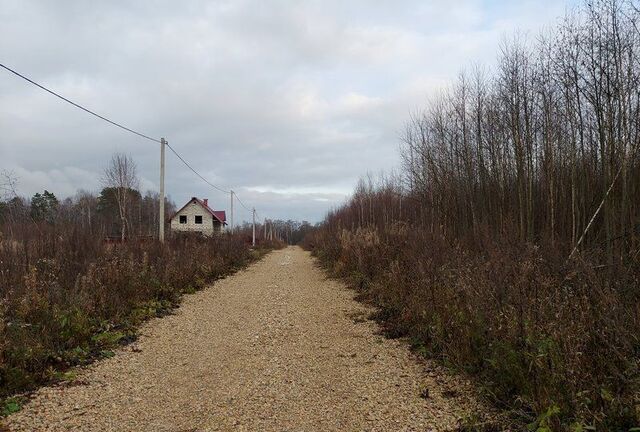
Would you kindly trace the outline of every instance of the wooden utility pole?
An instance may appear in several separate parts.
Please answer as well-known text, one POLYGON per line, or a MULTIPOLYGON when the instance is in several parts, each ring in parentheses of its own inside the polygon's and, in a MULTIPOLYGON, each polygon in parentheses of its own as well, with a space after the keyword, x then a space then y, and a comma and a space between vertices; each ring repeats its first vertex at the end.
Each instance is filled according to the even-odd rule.
POLYGON ((160 143, 161 147, 160 164, 160 186, 159 209, 159 241, 164 243, 165 205, 165 192, 164 188, 165 166, 165 147, 167 143, 164 138, 162 138, 160 143))
POLYGON ((256 214, 255 209, 254 207, 252 210, 253 221, 252 236, 252 245, 255 246, 255 218, 256 214))
POLYGON ((231 232, 233 235, 234 227, 234 209, 233 211, 234 199, 233 200, 234 193, 232 189, 230 192, 230 226, 231 232))

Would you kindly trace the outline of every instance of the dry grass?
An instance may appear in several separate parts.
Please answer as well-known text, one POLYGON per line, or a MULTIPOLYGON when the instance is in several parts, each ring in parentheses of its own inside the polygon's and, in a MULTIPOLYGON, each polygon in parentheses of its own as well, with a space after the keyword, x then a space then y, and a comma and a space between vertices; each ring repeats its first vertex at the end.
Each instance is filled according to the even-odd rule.
MULTIPOLYGON (((361 227, 351 221, 359 216, 350 203, 329 216, 323 227, 307 238, 306 244, 335 274, 348 278, 361 295, 382 308, 377 317, 383 321, 390 336, 409 336, 422 354, 439 359, 445 364, 479 377, 489 397, 501 406, 509 409, 536 428, 549 427, 553 430, 578 430, 582 427, 593 426, 610 430, 627 430, 640 424, 639 386, 640 319, 638 275, 640 268, 637 260, 612 269, 591 264, 601 262, 603 252, 594 251, 568 263, 562 248, 508 241, 512 236, 471 241, 449 240, 414 221, 373 224, 361 227)), ((381 191, 371 195, 371 210, 393 207, 381 191)))
POLYGON ((191 237, 174 238, 163 244, 153 241, 108 245, 74 225, 30 224, 5 226, 0 240, 0 397, 6 397, 48 381, 64 378, 63 371, 73 365, 82 364, 101 356, 110 356, 112 347, 135 340, 135 327, 147 318, 168 313, 176 306, 181 294, 193 292, 208 283, 241 268, 268 249, 280 245, 270 244, 252 252, 239 236, 221 236, 213 238, 191 237))

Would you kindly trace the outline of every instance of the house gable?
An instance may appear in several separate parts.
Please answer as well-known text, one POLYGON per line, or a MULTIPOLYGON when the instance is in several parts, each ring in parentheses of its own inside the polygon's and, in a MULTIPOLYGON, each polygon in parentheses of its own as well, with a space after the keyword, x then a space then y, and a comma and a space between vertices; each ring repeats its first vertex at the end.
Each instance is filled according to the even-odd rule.
POLYGON ((196 204, 200 205, 202 208, 221 224, 226 225, 226 215, 225 211, 214 211, 209 207, 206 199, 203 201, 196 197, 192 197, 189 202, 174 214, 170 219, 171 222, 175 217, 179 215, 181 211, 188 207, 189 205, 196 204))
POLYGON ((221 230, 224 225, 226 225, 224 211, 214 211, 208 207, 207 202, 193 197, 170 218, 170 224, 172 231, 195 232, 199 232, 206 235, 210 235, 221 230))

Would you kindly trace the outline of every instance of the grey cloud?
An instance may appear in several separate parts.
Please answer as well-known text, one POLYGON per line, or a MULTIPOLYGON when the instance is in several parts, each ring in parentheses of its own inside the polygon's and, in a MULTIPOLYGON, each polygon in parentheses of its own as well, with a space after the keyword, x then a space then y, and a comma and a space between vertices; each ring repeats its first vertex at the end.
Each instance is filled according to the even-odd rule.
MULTIPOLYGON (((212 182, 241 193, 242 199, 272 217, 319 220, 330 207, 342 202, 360 175, 397 166, 398 135, 409 112, 420 107, 428 93, 455 76, 459 68, 473 61, 492 64, 501 34, 517 27, 534 30, 564 11, 563 1, 486 3, 474 0, 417 2, 323 1, 295 2, 275 1, 168 1, 110 2, 6 0, 0 4, 0 60, 98 112, 154 136, 165 138, 212 182)), ((0 72, 0 169, 14 170, 20 178, 20 192, 29 195, 45 187, 65 197, 80 188, 98 190, 100 171, 113 151, 123 151, 132 154, 147 187, 158 187, 158 144, 134 137, 88 116, 8 74, 0 72)), ((179 205, 191 196, 209 197, 218 207, 228 207, 228 197, 213 191, 168 153, 167 191, 179 205)))

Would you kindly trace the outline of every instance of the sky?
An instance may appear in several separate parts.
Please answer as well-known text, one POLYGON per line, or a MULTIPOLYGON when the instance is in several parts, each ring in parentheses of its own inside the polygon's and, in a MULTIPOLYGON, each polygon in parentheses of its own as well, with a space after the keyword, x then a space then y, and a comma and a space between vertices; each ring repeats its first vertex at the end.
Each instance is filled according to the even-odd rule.
MULTIPOLYGON (((0 1, 0 62, 102 115, 155 138, 163 137, 205 178, 224 189, 233 189, 247 207, 255 206, 259 217, 320 221, 329 209, 343 203, 361 176, 399 168, 399 136, 410 114, 424 107, 429 96, 453 82, 460 71, 479 63, 490 69, 495 62, 501 40, 519 31, 533 39, 546 26, 553 25, 570 7, 566 0, 482 1, 478 0, 386 1, 366 0, 271 1, 165 1, 5 0, 0 1)), ((18 193, 28 197, 47 188, 61 198, 72 196, 80 189, 99 192, 101 174, 114 151, 128 154, 136 161, 142 189, 158 191, 160 145, 120 130, 71 106, 0 68, 0 170, 11 171, 18 181, 18 193)), ((211 208, 229 210, 229 196, 209 187, 168 151, 166 166, 166 192, 179 208, 192 196, 208 198, 211 208)), ((249 219, 251 214, 236 204, 236 220, 249 219)))

